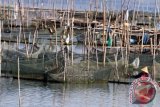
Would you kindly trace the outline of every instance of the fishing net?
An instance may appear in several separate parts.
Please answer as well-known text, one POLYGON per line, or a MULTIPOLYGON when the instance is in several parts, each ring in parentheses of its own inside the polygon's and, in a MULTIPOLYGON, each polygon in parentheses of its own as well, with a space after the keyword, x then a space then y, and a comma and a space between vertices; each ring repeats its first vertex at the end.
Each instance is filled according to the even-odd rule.
POLYGON ((119 71, 125 71, 124 68, 125 62, 123 58, 120 58, 121 54, 117 54, 116 62, 115 59, 115 54, 106 54, 106 61, 104 65, 102 58, 103 59, 102 53, 99 52, 97 55, 91 53, 89 58, 88 55, 80 54, 73 53, 73 61, 72 63, 71 57, 71 53, 67 54, 66 53, 65 60, 65 65, 64 72, 62 72, 58 74, 51 74, 50 76, 56 80, 59 81, 76 82, 90 82, 105 81, 105 82, 109 80, 109 78, 114 76, 117 78, 119 78, 119 71), (98 61, 97 59, 98 57, 98 61))
POLYGON ((4 51, 4 54, 2 58, 2 70, 7 71, 12 74, 16 76, 17 76, 17 70, 18 72, 17 65, 17 58, 19 55, 20 59, 20 66, 21 76, 28 78, 39 78, 43 79, 43 76, 46 71, 50 79, 52 79, 56 81, 60 81, 65 82, 63 81, 72 82, 82 82, 109 81, 107 80, 116 81, 129 81, 125 79, 129 78, 127 77, 128 73, 133 75, 134 71, 136 71, 140 72, 140 69, 145 66, 148 66, 149 71, 152 75, 154 69, 156 74, 156 79, 159 79, 160 75, 159 74, 160 60, 159 56, 156 56, 156 61, 153 67, 153 56, 145 54, 134 54, 130 53, 129 55, 125 55, 125 51, 119 50, 117 50, 113 53, 109 53, 109 50, 107 50, 105 62, 105 64, 103 63, 104 57, 104 53, 97 50, 97 54, 93 51, 90 52, 90 55, 86 54, 81 54, 73 53, 73 61, 72 58, 72 53, 68 51, 68 53, 66 52, 62 52, 62 51, 55 53, 50 53, 48 52, 39 54, 37 58, 26 59, 25 56, 22 56, 17 53, 6 51, 6 54, 4 51))
MULTIPOLYGON (((64 71, 62 70, 56 70, 60 68, 60 67, 64 67, 64 60, 63 56, 61 52, 57 53, 42 53, 38 55, 38 58, 30 58, 20 57, 19 62, 20 74, 21 78, 32 79, 41 79, 45 78, 42 76, 46 73, 58 73, 64 71)), ((17 77, 18 69, 18 60, 16 59, 17 55, 16 53, 14 57, 14 54, 9 53, 8 56, 2 57, 2 72, 8 74, 8 73, 12 75, 13 76, 17 77)))
POLYGON ((129 68, 129 72, 133 74, 135 71, 141 72, 141 69, 146 66, 148 67, 148 70, 152 77, 156 77, 154 78, 159 81, 160 79, 160 55, 156 55, 155 58, 155 60, 153 60, 153 55, 147 54, 130 54, 129 57, 129 61, 130 65, 129 68), (139 63, 139 66, 137 68, 133 67, 138 63, 139 63), (139 60, 139 62, 136 62, 135 59, 138 58, 139 60))
POLYGON ((153 71, 152 75, 153 74, 155 79, 157 80, 155 81, 160 81, 160 63, 155 60, 153 62, 153 66, 152 73, 153 71))

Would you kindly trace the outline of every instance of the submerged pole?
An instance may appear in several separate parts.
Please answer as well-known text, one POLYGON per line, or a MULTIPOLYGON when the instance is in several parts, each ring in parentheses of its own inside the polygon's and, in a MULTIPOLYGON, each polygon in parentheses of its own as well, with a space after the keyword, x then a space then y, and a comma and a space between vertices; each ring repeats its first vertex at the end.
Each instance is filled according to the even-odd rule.
POLYGON ((20 71, 19 60, 19 56, 18 58, 18 62, 17 60, 18 66, 18 86, 19 98, 19 107, 21 107, 21 101, 20 88, 20 71))

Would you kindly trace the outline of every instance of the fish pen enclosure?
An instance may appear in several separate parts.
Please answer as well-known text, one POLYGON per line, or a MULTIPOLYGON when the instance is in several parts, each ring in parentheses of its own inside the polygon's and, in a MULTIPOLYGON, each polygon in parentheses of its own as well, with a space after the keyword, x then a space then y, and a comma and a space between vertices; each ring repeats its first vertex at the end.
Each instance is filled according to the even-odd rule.
MULTIPOLYGON (((58 53, 40 53, 38 56, 38 58, 28 58, 22 57, 19 59, 20 73, 20 77, 24 79, 38 80, 42 80, 42 81, 46 79, 47 74, 56 73, 62 72, 63 68, 62 70, 57 70, 64 66, 64 59, 60 52, 58 53)), ((14 52, 7 52, 5 57, 2 57, 2 70, 3 76, 12 77, 13 77, 17 78, 18 68, 18 62, 16 57, 19 57, 19 55, 14 52)), ((50 78, 51 79, 47 81, 54 81, 54 80, 50 78)))
POLYGON ((83 82, 87 83, 92 82, 104 82, 113 81, 130 82, 132 76, 140 72, 141 68, 145 66, 148 66, 149 71, 154 79, 160 79, 159 73, 160 53, 160 28, 159 7, 160 1, 156 0, 151 2, 151 0, 45 0, 3 0, 5 1, 0 0, 1 5, 0 6, 1 34, 2 48, 1 47, 2 65, 2 74, 6 76, 17 77, 18 75, 18 65, 20 66, 20 78, 35 79, 48 81, 65 82, 72 82, 79 83, 83 82))
POLYGON ((118 57, 119 58, 115 59, 115 54, 110 54, 106 55, 106 61, 107 62, 103 63, 102 52, 99 52, 97 55, 91 52, 89 57, 89 59, 87 55, 83 54, 79 54, 73 53, 74 55, 73 61, 72 63, 71 57, 71 53, 66 54, 65 57, 65 64, 64 71, 56 74, 50 74, 50 77, 54 78, 56 81, 63 82, 81 83, 85 83, 102 82, 108 82, 109 79, 112 73, 114 73, 115 76, 118 76, 118 73, 122 71, 124 71, 125 66, 125 62, 122 57, 120 53, 118 55, 117 53, 118 57), (115 61, 116 60, 118 61, 115 61))

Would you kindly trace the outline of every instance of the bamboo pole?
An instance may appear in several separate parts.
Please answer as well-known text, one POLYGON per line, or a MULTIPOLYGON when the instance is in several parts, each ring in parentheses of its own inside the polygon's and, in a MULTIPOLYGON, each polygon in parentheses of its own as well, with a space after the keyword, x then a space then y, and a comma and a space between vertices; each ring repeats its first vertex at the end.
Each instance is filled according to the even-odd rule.
POLYGON ((64 59, 65 63, 64 67, 65 65, 64 69, 64 73, 63 77, 64 83, 66 80, 66 68, 67 64, 66 60, 67 62, 66 53, 64 53, 64 59))
POLYGON ((118 65, 117 61, 118 63, 117 59, 118 55, 118 47, 117 49, 117 53, 114 55, 115 59, 115 63, 116 61, 115 65, 116 67, 115 68, 116 72, 115 70, 116 74, 118 81, 119 81, 120 78, 119 77, 118 65))
POLYGON ((105 31, 106 29, 105 30, 106 24, 106 13, 105 8, 106 10, 106 4, 105 0, 103 0, 103 52, 104 50, 103 59, 103 64, 105 67, 106 57, 106 35, 105 37, 106 33, 105 31))
MULTIPOLYGON (((56 39, 56 64, 58 68, 58 64, 57 53, 58 55, 57 51, 58 53, 57 45, 58 47, 57 35, 58 37, 57 33, 57 29, 56 20, 54 20, 54 27, 56 39)), ((55 13, 55 5, 53 9, 54 9, 54 19, 56 19, 55 16, 56 18, 55 13)), ((53 34, 52 33, 52 35, 53 35, 53 34)))
MULTIPOLYGON (((38 33, 37 29, 37 25, 36 28, 34 32, 32 43, 33 46, 35 44, 36 40, 37 33, 38 33)), ((33 50, 34 52, 34 46, 32 48, 29 56, 32 56, 33 50)), ((28 54, 28 50, 26 46, 26 51, 28 54)), ((19 37, 20 39, 20 34, 19 37)), ((20 27, 21 29, 21 26, 20 27)), ((19 42, 20 42, 20 41, 19 40, 19 42)))
POLYGON ((125 40, 126 38, 125 42, 126 40, 126 45, 125 46, 126 50, 125 53, 126 51, 125 58, 125 69, 126 69, 125 73, 127 74, 128 70, 128 66, 129 54, 128 55, 129 51, 129 41, 130 43, 129 39, 129 35, 128 32, 129 34, 128 30, 129 30, 127 26, 125 29, 125 40))
POLYGON ((72 26, 71 30, 72 28, 71 33, 71 39, 72 37, 71 42, 72 42, 71 45, 72 52, 71 55, 71 62, 73 66, 73 28, 74 16, 72 19, 72 26))
MULTIPOLYGON (((69 38, 69 43, 70 41, 70 30, 71 32, 70 25, 70 17, 69 4, 69 0, 67 0, 67 38, 69 38), (68 30, 69 30, 69 31, 68 32, 68 30)), ((70 60, 69 51, 69 46, 67 44, 67 52, 68 62, 70 60)))
MULTIPOLYGON (((73 66, 73 28, 74 24, 73 26, 74 22, 74 16, 72 12, 72 21, 71 26, 72 24, 71 29, 71 43, 72 41, 71 46, 72 51, 71 56, 71 62, 73 66)), ((73 0, 72 1, 72 11, 74 8, 74 4, 73 6, 74 2, 73 0)))
POLYGON ((154 33, 154 44, 153 49, 154 47, 153 52, 153 79, 155 80, 156 69, 155 66, 155 57, 157 46, 157 31, 156 22, 157 24, 156 16, 157 12, 156 11, 156 7, 158 11, 159 10, 157 4, 157 0, 155 0, 155 7, 156 5, 155 11, 154 24, 155 28, 154 33))
POLYGON ((151 48, 151 53, 153 56, 153 47, 152 38, 150 38, 150 42, 151 48))
MULTIPOLYGON (((95 44, 94 43, 96 50, 96 57, 97 67, 98 70, 99 66, 99 61, 98 56, 98 52, 97 47, 98 49, 97 36, 100 34, 96 34, 95 36, 95 28, 97 27, 97 23, 95 23, 95 25, 93 33, 95 44)), ((95 7, 96 11, 95 9, 96 12, 95 17, 95 22, 97 20, 98 6, 99 1, 97 0, 95 2, 96 9, 95 7)))
POLYGON ((89 41, 90 37, 90 35, 89 31, 90 33, 89 29, 90 30, 89 26, 90 27, 89 20, 88 16, 89 18, 89 13, 87 11, 87 43, 88 47, 87 45, 88 48, 87 53, 88 57, 87 55, 87 61, 88 63, 87 62, 88 65, 87 67, 89 72, 90 65, 89 67, 90 64, 90 60, 89 62, 90 56, 90 39, 89 41))
POLYGON ((2 21, 0 21, 0 77, 1 75, 1 63, 2 51, 1 38, 1 31, 2 21))
MULTIPOLYGON (((85 38, 84 43, 84 52, 85 57, 84 57, 86 62, 87 58, 86 60, 87 55, 85 53, 87 53, 87 37, 88 29, 89 28, 85 29, 85 36, 84 40, 85 38)), ((85 19, 86 17, 85 21, 86 19, 87 21, 88 22, 88 17, 88 12, 85 12, 85 19)), ((87 27, 88 25, 89 24, 87 23, 87 27)))
POLYGON ((141 54, 143 51, 143 46, 144 48, 143 44, 144 34, 144 29, 143 27, 143 32, 141 42, 141 54))
POLYGON ((22 33, 24 40, 25 43, 25 47, 26 47, 26 56, 27 56, 27 58, 29 57, 28 53, 27 53, 27 42, 26 42, 26 39, 24 35, 23 17, 22 17, 22 6, 21 6, 21 1, 20 0, 18 0, 19 14, 20 14, 20 35, 19 36, 21 36, 21 33, 22 33), (21 27, 23 27, 21 28, 21 27), (22 31, 22 32, 21 32, 22 31))
MULTIPOLYGON (((155 57, 156 47, 155 49, 156 45, 155 47, 156 43, 155 44, 156 40, 155 38, 156 36, 156 32, 155 30, 154 40, 153 53, 153 79, 155 80, 156 69, 155 66, 155 57)), ((156 28, 155 27, 155 29, 156 29, 156 28)))

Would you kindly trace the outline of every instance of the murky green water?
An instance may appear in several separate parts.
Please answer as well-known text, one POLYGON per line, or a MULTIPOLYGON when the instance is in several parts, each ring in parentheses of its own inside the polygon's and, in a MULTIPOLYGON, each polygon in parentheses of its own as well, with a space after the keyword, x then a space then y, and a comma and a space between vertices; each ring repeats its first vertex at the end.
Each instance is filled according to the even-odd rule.
MULTIPOLYGON (((160 102, 160 98, 156 97, 154 101, 149 104, 140 106, 141 105, 131 104, 129 102, 129 89, 130 85, 114 84, 110 83, 100 84, 88 84, 90 85, 84 84, 69 84, 51 83, 45 84, 41 82, 37 81, 31 81, 21 80, 21 107, 159 107, 160 102)), ((18 107, 18 83, 16 79, 12 79, 0 78, 0 107, 18 107)))

